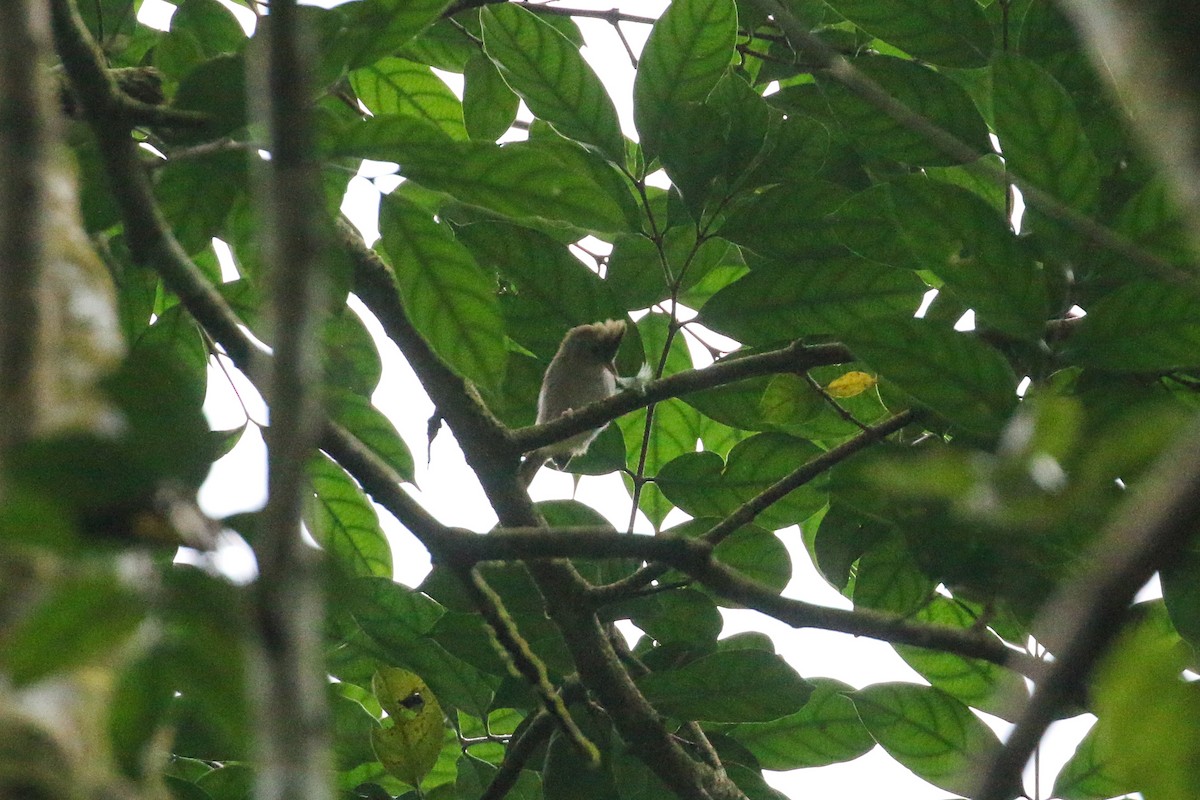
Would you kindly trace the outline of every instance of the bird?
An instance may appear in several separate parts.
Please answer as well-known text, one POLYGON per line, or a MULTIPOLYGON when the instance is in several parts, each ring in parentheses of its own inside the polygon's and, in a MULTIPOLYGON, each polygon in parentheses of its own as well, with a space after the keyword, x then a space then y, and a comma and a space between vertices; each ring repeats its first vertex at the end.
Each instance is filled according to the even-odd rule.
MULTIPOLYGON (((606 320, 572 328, 567 332, 543 377, 538 399, 537 424, 543 424, 616 394, 618 384, 614 360, 626 329, 624 320, 606 320)), ((605 426, 601 426, 547 445, 526 455, 519 474, 523 483, 527 487, 541 466, 550 458, 561 464, 575 456, 582 455, 605 426)))

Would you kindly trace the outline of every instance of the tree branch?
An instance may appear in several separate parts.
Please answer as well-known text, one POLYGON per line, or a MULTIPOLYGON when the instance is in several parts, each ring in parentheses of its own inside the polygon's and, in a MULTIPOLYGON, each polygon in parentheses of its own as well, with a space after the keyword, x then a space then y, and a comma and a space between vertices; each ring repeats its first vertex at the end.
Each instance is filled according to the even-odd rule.
POLYGON ((672 398, 749 378, 786 372, 800 372, 813 368, 852 361, 854 357, 847 348, 839 344, 804 345, 797 342, 778 350, 722 361, 701 369, 684 371, 650 383, 643 390, 622 392, 602 401, 585 406, 545 424, 520 428, 511 432, 511 443, 522 453, 607 423, 626 413, 672 398))
MULTIPOLYGON (((698 538, 713 547, 743 525, 748 524, 771 505, 868 446, 899 430, 912 421, 914 414, 910 411, 904 411, 809 461, 744 503, 698 538)), ((667 571, 662 565, 650 563, 625 578, 603 587, 597 587, 590 592, 591 602, 601 605, 623 598, 631 592, 639 590, 663 575, 667 571)))
MULTIPOLYGON (((624 670, 590 604, 583 601, 590 586, 568 562, 532 562, 528 568, 547 602, 547 613, 560 629, 584 683, 592 689, 610 714, 618 731, 653 771, 681 797, 690 800, 744 800, 744 796, 723 771, 695 762, 682 748, 624 670)), ((491 417, 458 376, 454 375, 436 356, 412 326, 399 300, 390 269, 367 247, 350 225, 341 225, 342 239, 355 262, 355 291, 401 349, 455 435, 470 466, 474 470, 503 526, 544 527, 544 522, 517 478, 517 449, 506 429, 491 417)))
POLYGON ((169 231, 142 166, 129 124, 122 118, 117 91, 99 53, 69 0, 51 0, 50 5, 55 45, 98 144, 125 226, 126 239, 133 261, 158 271, 168 289, 177 295, 192 315, 222 346, 238 366, 252 377, 265 375, 264 355, 241 330, 239 321, 222 296, 206 280, 169 231))
MULTIPOLYGON (((1200 520, 1200 424, 1195 424, 1174 448, 1165 454, 1114 516, 1091 552, 1086 570, 1067 585, 1044 607, 1033 629, 1057 657, 1036 680, 1036 688, 1005 745, 983 775, 978 800, 996 800, 1017 779, 1045 731, 1076 686, 1085 681, 1120 631, 1134 596, 1156 570, 1169 563, 1194 535, 1200 520)), ((1162 168, 1160 172, 1180 204, 1192 243, 1200 243, 1200 117, 1195 110, 1200 91, 1195 79, 1200 64, 1188 28, 1176 23, 1193 9, 1171 0, 1132 4, 1123 0, 1058 0, 1064 12, 1074 20, 1102 76, 1108 77, 1121 100, 1131 109, 1134 126, 1162 168)))
POLYGON ((598 526, 548 529, 544 528, 498 528, 485 535, 449 530, 440 539, 435 559, 444 558, 453 563, 465 561, 531 561, 559 558, 637 558, 660 562, 692 577, 725 598, 754 609, 797 628, 816 628, 925 648, 988 661, 1030 675, 1038 674, 1042 662, 1010 647, 994 636, 947 626, 912 623, 905 618, 863 609, 843 610, 785 598, 769 588, 747 578, 713 559, 713 542, 669 534, 631 535, 598 526))
POLYGON ((324 605, 313 550, 300 538, 303 500, 311 492, 305 468, 314 454, 322 423, 319 392, 322 370, 318 320, 326 302, 327 282, 320 269, 323 249, 323 198, 318 167, 314 160, 315 136, 308 103, 310 55, 294 0, 274 0, 262 31, 267 40, 265 69, 250 70, 262 85, 253 94, 266 106, 255 110, 269 131, 271 154, 260 199, 267 226, 266 247, 274 337, 268 392, 271 420, 267 432, 268 498, 263 512, 262 537, 254 544, 259 574, 253 588, 258 647, 252 651, 258 668, 251 671, 261 725, 258 743, 260 760, 256 774, 257 796, 266 800, 332 797, 332 764, 322 640, 324 605))
POLYGON ((1004 746, 985 773, 977 800, 1001 800, 1020 777, 1020 773, 1060 708, 1067 703, 1120 632, 1135 595, 1154 573, 1179 555, 1200 524, 1200 423, 1196 423, 1177 445, 1166 453, 1110 522, 1084 562, 1090 565, 1045 605, 1033 627, 1039 641, 1051 648, 1056 660, 1044 663, 1033 677, 1037 686, 1004 746))
POLYGON ((26 1, 5 13, 9 18, 0 28, 0 408, 5 409, 0 426, 0 455, 26 436, 35 417, 34 377, 39 314, 37 290, 46 252, 44 222, 47 218, 50 148, 54 140, 42 52, 48 32, 36 23, 40 15, 34 12, 34 3, 26 1))

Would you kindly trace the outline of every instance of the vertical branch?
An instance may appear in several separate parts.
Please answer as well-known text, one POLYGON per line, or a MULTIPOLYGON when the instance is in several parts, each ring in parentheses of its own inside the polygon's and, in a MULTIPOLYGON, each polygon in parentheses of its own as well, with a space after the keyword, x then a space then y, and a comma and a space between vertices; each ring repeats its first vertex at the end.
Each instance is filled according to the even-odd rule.
POLYGON ((43 221, 46 216, 46 188, 48 144, 51 132, 49 103, 42 56, 48 49, 48 20, 43 4, 33 0, 15 0, 0 28, 0 409, 0 454, 21 437, 29 424, 34 407, 32 393, 38 312, 36 300, 38 277, 45 253, 43 221))
POLYGON ((269 497, 264 513, 263 536, 257 548, 259 578, 256 587, 256 620, 259 636, 257 683, 260 764, 257 796, 263 800, 331 797, 331 766, 321 642, 323 609, 314 551, 305 545, 300 535, 301 510, 308 487, 305 467, 314 452, 320 428, 318 393, 321 373, 317 335, 318 312, 326 294, 318 260, 323 248, 321 187, 313 155, 313 130, 308 108, 307 69, 300 23, 293 0, 275 0, 266 21, 267 68, 251 69, 252 75, 265 75, 267 84, 255 93, 268 107, 256 110, 269 126, 271 155, 261 200, 271 278, 271 304, 274 326, 274 356, 269 385, 270 427, 267 432, 269 497))

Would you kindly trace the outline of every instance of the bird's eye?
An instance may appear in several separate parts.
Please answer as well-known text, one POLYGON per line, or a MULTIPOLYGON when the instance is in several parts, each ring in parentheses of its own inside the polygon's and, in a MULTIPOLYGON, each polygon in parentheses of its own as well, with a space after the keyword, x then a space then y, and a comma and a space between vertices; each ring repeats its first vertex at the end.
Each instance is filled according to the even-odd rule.
POLYGON ((425 702, 419 691, 415 691, 399 702, 402 707, 411 711, 419 711, 424 707, 425 702))

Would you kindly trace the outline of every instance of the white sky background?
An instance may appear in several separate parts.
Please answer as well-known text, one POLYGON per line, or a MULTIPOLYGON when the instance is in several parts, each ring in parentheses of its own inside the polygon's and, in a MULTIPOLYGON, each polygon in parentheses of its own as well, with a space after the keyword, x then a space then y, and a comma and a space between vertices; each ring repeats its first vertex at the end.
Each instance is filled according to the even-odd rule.
MULTIPOLYGON (((352 307, 363 317, 379 345, 384 373, 372 401, 394 422, 413 453, 419 490, 404 486, 445 524, 486 532, 497 520, 447 427, 440 430, 426 463, 426 422, 434 408, 417 379, 369 312, 352 297, 352 307)), ((830 676, 859 687, 885 681, 925 682, 884 643, 818 630, 798 631, 755 612, 725 610, 725 636, 748 629, 767 632, 781 654, 805 677, 830 676)), ((784 773, 766 773, 770 783, 792 798, 834 796, 851 799, 885 797, 891 800, 945 800, 947 793, 924 782, 877 749, 850 763, 784 773)), ((265 446, 252 424, 235 450, 216 464, 200 494, 201 506, 214 517, 261 508, 266 498, 265 446)), ((588 44, 582 52, 610 91, 626 134, 635 139, 631 102, 634 69, 613 27, 603 20, 577 19, 588 44)), ((631 502, 619 476, 582 477, 576 491, 570 476, 545 468, 530 487, 535 501, 573 497, 602 513, 619 529, 625 529, 631 502)), ((244 402, 253 420, 266 421, 266 410, 254 389, 235 372, 231 378, 215 368, 211 372, 205 411, 215 430, 239 427, 245 422, 244 402)), ((392 165, 368 164, 351 183, 343 209, 363 231, 369 243, 377 237, 376 221, 380 190, 390 191, 397 183, 392 165)), ((826 584, 813 568, 796 527, 779 532, 792 556, 794 575, 784 596, 847 609, 852 604, 826 584)), ((418 585, 429 569, 428 552, 387 512, 377 506, 381 521, 394 549, 396 579, 409 586, 418 585)), ((1048 797, 1053 777, 1091 723, 1088 716, 1057 724, 1041 753, 1041 797, 1048 797)), ((664 0, 619 3, 613 0, 570 0, 563 7, 609 10, 616 3, 632 14, 657 18, 668 3, 664 0)), ((174 7, 160 0, 144 0, 139 17, 145 23, 165 28, 174 7)), ((249 558, 242 545, 216 555, 218 566, 246 577, 249 558)), ((640 52, 651 27, 627 22, 620 27, 635 53, 640 52)), ((246 9, 226 3, 249 29, 254 20, 246 9)), ((711 360, 704 348, 692 347, 693 358, 700 367, 711 360)), ((452 89, 461 94, 461 75, 442 75, 452 89)), ((984 717, 1003 737, 1009 727, 1000 720, 984 717)), ((518 118, 531 119, 523 104, 518 118)), ((325 0, 318 5, 336 5, 339 0, 325 0)), ((651 530, 643 518, 639 530, 651 530)), ((707 333, 708 341, 721 338, 707 333)))

